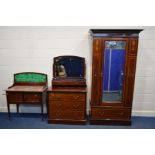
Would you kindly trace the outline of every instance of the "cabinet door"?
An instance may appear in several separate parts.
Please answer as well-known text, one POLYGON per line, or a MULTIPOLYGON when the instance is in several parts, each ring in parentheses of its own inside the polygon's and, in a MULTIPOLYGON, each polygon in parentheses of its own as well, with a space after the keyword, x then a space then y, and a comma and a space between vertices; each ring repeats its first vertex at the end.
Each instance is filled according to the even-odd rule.
POLYGON ((102 81, 101 98, 101 105, 124 105, 125 85, 126 70, 128 54, 128 48, 129 40, 127 39, 114 39, 108 38, 110 39, 103 39, 103 47, 104 47, 102 51, 102 65, 101 72, 103 72, 103 76, 101 80, 102 81))
POLYGON ((93 40, 93 55, 92 80, 91 105, 94 106, 122 106, 131 107, 132 103, 133 96, 134 84, 136 65, 137 49, 138 45, 138 39, 132 38, 98 38, 93 40))

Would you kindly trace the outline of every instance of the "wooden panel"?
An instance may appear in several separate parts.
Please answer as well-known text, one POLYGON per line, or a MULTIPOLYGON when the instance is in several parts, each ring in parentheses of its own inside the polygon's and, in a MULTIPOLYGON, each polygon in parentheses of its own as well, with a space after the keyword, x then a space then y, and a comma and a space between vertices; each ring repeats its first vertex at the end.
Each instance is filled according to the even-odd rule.
POLYGON ((125 84, 125 99, 124 97, 125 103, 124 102, 125 106, 127 106, 131 107, 132 105, 133 95, 134 85, 135 77, 136 61, 136 57, 132 56, 134 57, 128 57, 128 60, 127 73, 125 84))
POLYGON ((126 109, 112 108, 103 108, 99 107, 101 108, 92 108, 91 115, 91 119, 130 119, 131 111, 130 109, 126 109))
POLYGON ((68 102, 64 101, 58 101, 52 100, 54 101, 49 101, 49 109, 51 112, 51 109, 56 109, 60 110, 58 109, 64 110, 68 109, 75 110, 81 110, 85 109, 85 102, 80 102, 74 101, 76 102, 66 101, 68 102))
POLYGON ((53 93, 49 93, 49 100, 64 101, 83 101, 83 103, 86 99, 86 94, 84 93, 70 93, 56 92, 51 92, 53 93))
POLYGON ((103 42, 102 44, 102 39, 94 39, 93 42, 93 53, 92 68, 92 89, 93 87, 91 94, 91 104, 94 105, 99 105, 100 100, 101 96, 101 80, 102 72, 101 74, 102 63, 101 59, 103 46, 102 47, 103 42))
POLYGON ((8 103, 18 103, 23 101, 23 94, 22 93, 10 92, 8 93, 7 94, 7 99, 8 103))
POLYGON ((139 40, 135 38, 131 38, 133 39, 130 39, 129 50, 129 55, 137 55, 138 41, 139 40))
POLYGON ((41 98, 41 94, 35 93, 24 93, 24 102, 41 102, 42 96, 41 98))

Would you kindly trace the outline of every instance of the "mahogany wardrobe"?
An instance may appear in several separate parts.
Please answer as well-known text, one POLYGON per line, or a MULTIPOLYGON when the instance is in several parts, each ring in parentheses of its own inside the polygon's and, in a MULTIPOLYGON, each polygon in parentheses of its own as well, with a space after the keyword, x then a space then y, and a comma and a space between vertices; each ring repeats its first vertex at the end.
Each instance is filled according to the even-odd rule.
POLYGON ((139 33, 143 30, 135 29, 118 29, 114 30, 106 29, 93 29, 90 30, 92 41, 92 84, 91 89, 90 112, 90 124, 115 124, 130 125, 131 123, 132 104, 135 78, 136 64, 138 44, 139 33))

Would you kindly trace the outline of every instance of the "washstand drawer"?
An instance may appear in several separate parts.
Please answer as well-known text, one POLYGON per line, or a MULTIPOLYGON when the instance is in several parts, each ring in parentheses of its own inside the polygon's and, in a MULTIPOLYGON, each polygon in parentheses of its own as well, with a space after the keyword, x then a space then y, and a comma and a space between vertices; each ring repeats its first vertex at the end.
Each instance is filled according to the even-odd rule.
POLYGON ((60 93, 53 92, 51 93, 49 93, 49 100, 56 100, 71 101, 85 101, 86 96, 85 93, 62 93, 58 92, 60 93))
POLYGON ((41 94, 37 93, 24 93, 24 102, 40 102, 42 98, 41 94))
POLYGON ((76 110, 84 110, 85 108, 85 102, 80 102, 74 101, 76 102, 66 101, 60 101, 52 100, 54 101, 49 101, 49 109, 51 112, 51 109, 60 109, 67 110, 65 109, 76 110))
POLYGON ((7 99, 9 103, 16 103, 24 101, 23 100, 23 94, 18 92, 7 92, 7 99))
POLYGON ((130 109, 124 109, 114 108, 116 109, 112 108, 114 109, 110 108, 112 109, 108 108, 92 108, 91 115, 93 120, 94 119, 130 119, 131 111, 130 109))
POLYGON ((52 110, 50 114, 49 113, 49 118, 52 119, 65 119, 76 120, 85 119, 85 115, 84 111, 78 111, 64 110, 66 111, 60 110, 52 110))

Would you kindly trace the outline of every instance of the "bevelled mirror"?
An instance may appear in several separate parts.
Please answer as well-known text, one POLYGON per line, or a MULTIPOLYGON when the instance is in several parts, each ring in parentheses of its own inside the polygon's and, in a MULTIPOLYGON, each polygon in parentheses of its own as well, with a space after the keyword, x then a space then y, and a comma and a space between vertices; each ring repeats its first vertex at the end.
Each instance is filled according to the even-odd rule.
POLYGON ((78 79, 82 78, 82 80, 85 76, 85 59, 81 57, 75 56, 58 56, 60 57, 55 57, 54 60, 54 69, 53 67, 54 74, 54 78, 67 79, 67 78, 72 79, 78 79))
POLYGON ((125 41, 117 41, 113 40, 111 41, 105 41, 104 44, 104 51, 103 58, 104 56, 103 65, 103 79, 102 98, 102 102, 105 103, 121 103, 122 97, 123 84, 124 74, 125 57, 126 51, 125 53, 126 43, 125 41))

